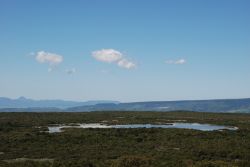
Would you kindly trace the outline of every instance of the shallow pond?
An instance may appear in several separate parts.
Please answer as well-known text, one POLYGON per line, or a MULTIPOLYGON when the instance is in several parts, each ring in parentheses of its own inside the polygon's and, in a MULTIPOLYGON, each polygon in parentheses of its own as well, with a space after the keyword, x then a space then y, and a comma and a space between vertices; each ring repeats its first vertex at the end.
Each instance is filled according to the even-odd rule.
POLYGON ((94 123, 90 124, 79 124, 75 126, 68 126, 64 125, 50 126, 48 127, 49 131, 47 132, 51 133, 55 133, 62 132, 64 128, 172 128, 191 129, 205 131, 226 130, 236 130, 239 128, 235 127, 229 127, 225 126, 208 124, 190 123, 178 123, 160 124, 140 124, 114 125, 109 125, 97 123, 94 123))

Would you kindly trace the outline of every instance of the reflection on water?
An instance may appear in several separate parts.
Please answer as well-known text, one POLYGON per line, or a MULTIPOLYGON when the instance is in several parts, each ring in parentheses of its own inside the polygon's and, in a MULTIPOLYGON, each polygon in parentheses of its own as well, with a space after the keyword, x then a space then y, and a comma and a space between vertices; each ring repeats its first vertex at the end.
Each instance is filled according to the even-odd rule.
POLYGON ((208 124, 190 123, 179 123, 161 124, 136 124, 118 125, 109 125, 97 123, 94 123, 90 124, 79 124, 76 126, 67 126, 63 125, 51 126, 48 127, 49 131, 47 132, 51 133, 55 133, 62 132, 64 128, 172 128, 191 129, 205 131, 226 130, 224 129, 231 130, 236 130, 239 128, 235 127, 231 127, 216 125, 208 124))

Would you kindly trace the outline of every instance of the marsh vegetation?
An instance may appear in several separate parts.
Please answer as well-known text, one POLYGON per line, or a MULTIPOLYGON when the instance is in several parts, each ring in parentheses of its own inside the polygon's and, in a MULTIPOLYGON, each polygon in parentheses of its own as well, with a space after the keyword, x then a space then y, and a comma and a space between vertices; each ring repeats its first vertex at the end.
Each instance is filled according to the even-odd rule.
POLYGON ((7 167, 17 166, 18 167, 72 167, 139 167, 194 166, 250 166, 250 114, 226 114, 186 112, 178 111, 180 112, 101 112, 79 113, 0 113, 0 166, 7 167), (239 128, 238 130, 204 131, 189 129, 169 128, 165 129, 161 128, 124 128, 120 129, 116 128, 65 128, 62 133, 47 133, 49 127, 47 126, 65 124, 77 125, 77 123, 103 123, 111 125, 122 124, 165 124, 177 122, 212 124, 239 128))

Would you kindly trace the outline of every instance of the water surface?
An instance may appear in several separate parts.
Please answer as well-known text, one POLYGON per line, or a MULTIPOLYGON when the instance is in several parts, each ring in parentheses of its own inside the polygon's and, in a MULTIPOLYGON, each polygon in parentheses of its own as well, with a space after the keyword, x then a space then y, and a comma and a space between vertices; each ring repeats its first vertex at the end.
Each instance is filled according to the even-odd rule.
POLYGON ((110 125, 97 123, 94 123, 90 124, 79 124, 76 126, 68 126, 64 125, 50 126, 48 127, 49 131, 47 132, 51 133, 55 133, 62 132, 64 128, 119 128, 123 129, 125 128, 129 129, 130 128, 172 128, 187 129, 191 129, 205 131, 225 130, 235 130, 239 129, 236 127, 232 127, 217 125, 208 124, 192 123, 178 123, 160 124, 133 124, 115 125, 110 125))

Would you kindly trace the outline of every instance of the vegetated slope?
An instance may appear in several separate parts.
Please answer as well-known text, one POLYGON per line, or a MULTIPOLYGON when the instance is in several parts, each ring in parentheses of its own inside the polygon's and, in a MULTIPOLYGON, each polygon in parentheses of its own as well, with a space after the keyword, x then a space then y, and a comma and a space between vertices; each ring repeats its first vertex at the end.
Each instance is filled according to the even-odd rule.
POLYGON ((90 106, 82 106, 70 108, 67 109, 67 111, 107 111, 113 111, 117 110, 117 111, 121 110, 128 111, 165 111, 182 110, 186 110, 202 112, 250 112, 250 98, 246 99, 240 99, 206 100, 199 100, 179 101, 175 101, 143 102, 126 103, 112 104, 98 104, 90 106))

